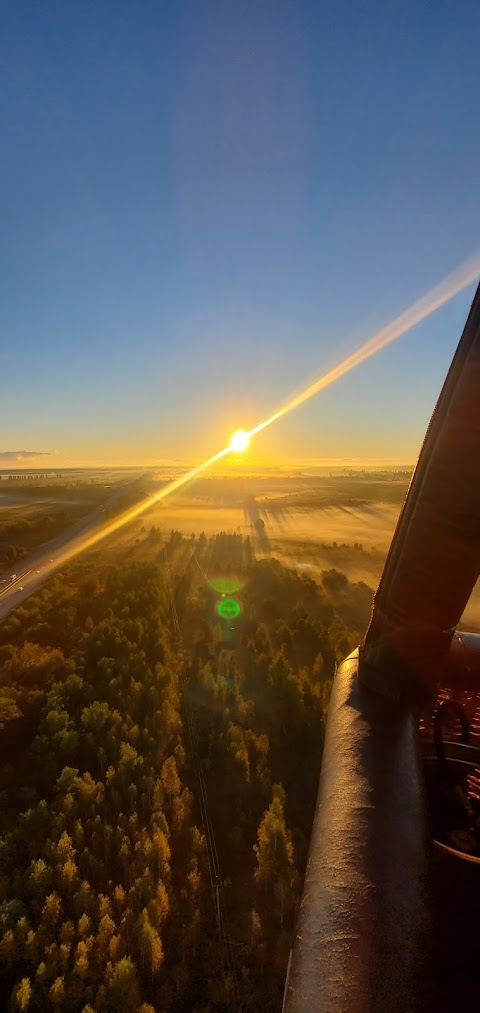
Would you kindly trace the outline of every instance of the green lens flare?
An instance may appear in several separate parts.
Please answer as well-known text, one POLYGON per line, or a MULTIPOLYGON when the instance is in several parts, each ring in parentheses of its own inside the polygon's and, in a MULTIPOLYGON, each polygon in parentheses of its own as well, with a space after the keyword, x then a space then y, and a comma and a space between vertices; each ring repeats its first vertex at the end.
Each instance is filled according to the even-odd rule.
POLYGON ((234 577, 216 577, 218 578, 213 578, 208 581, 209 586, 218 594, 233 594, 239 591, 243 588, 244 584, 242 581, 234 577))
POLYGON ((240 606, 236 600, 231 598, 225 598, 217 604, 217 611, 222 619, 229 620, 237 618, 241 611, 240 606))

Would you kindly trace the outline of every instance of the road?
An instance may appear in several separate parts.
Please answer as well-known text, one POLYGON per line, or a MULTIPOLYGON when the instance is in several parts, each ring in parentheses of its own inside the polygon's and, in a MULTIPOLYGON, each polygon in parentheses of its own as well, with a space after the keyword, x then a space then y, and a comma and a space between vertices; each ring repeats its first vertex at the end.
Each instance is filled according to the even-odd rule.
POLYGON ((88 536, 106 524, 105 511, 139 479, 135 479, 134 482, 129 482, 116 489, 111 496, 92 512, 65 530, 26 558, 12 564, 10 568, 0 576, 0 623, 4 620, 19 604, 40 587, 55 571, 63 566, 76 552, 88 536))

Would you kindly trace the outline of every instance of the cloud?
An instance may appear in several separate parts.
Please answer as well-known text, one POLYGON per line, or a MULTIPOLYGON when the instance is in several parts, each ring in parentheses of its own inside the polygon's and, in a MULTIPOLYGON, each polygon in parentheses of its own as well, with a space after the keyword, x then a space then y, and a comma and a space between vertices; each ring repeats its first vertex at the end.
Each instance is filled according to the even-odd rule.
POLYGON ((11 463, 28 461, 38 459, 36 458, 51 456, 55 454, 55 451, 41 451, 15 450, 6 450, 4 451, 0 451, 0 462, 4 462, 11 463))

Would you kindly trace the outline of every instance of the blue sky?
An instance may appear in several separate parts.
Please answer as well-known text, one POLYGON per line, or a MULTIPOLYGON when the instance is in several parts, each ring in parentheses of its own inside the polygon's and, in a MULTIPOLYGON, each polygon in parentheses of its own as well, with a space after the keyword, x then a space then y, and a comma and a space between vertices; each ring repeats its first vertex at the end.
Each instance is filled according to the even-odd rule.
MULTIPOLYGON (((300 0, 175 0, 44 2, 5 0, 2 6, 0 213, 0 450, 57 451, 52 463, 152 463, 171 458, 194 462, 224 446, 233 428, 253 425, 425 292, 480 246, 478 186, 480 143, 476 112, 480 73, 473 43, 480 27, 480 6, 473 2, 328 2, 300 0)), ((370 459, 413 462, 474 294, 470 288, 394 345, 258 437, 254 455, 264 459, 370 459)))

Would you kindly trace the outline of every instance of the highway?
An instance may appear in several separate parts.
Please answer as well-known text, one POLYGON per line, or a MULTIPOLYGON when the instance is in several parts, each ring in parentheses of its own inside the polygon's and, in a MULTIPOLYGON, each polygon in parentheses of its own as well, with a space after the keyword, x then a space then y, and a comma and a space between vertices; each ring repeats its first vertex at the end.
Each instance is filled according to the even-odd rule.
POLYGON ((0 623, 4 620, 19 604, 40 587, 55 571, 63 566, 76 552, 85 540, 86 536, 108 524, 105 518, 105 511, 139 479, 123 484, 112 495, 93 511, 65 530, 26 558, 15 562, 0 576, 0 623))

